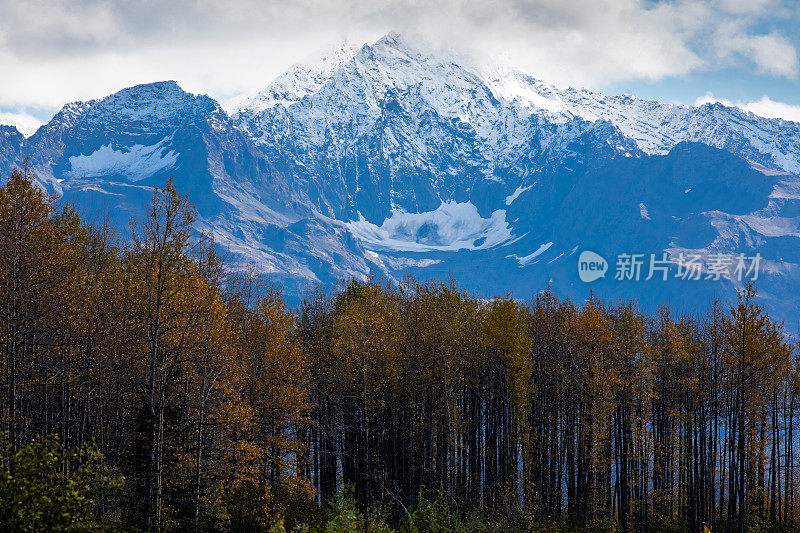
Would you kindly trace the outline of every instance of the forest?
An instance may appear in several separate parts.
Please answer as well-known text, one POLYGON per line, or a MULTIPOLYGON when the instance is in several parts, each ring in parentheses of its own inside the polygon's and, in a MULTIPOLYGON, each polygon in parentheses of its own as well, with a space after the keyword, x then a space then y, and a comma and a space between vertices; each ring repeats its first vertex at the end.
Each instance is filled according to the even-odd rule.
POLYGON ((211 238, 193 230, 194 210, 171 182, 154 192, 144 220, 131 221, 130 238, 123 239, 100 220, 90 222, 37 187, 28 166, 10 174, 0 193, 0 531, 410 531, 797 531, 800 526, 800 373, 795 342, 758 304, 755 285, 743 286, 733 304, 710 301, 706 312, 678 315, 666 305, 648 314, 631 301, 569 301, 544 288, 525 302, 505 295, 487 299, 466 293, 451 280, 349 280, 334 288, 310 291, 297 309, 286 307, 279 289, 264 282, 254 268, 232 269, 211 238))

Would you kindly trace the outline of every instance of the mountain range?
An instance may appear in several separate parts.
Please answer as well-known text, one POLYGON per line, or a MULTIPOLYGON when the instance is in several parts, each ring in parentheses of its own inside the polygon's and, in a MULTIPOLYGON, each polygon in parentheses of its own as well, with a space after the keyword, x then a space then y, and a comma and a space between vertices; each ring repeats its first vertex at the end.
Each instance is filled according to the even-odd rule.
POLYGON ((549 285, 559 294, 581 300, 593 291, 602 296, 635 298, 647 307, 663 302, 689 312, 704 306, 713 298, 730 299, 742 282, 736 279, 615 280, 613 271, 619 254, 665 255, 674 261, 682 255, 700 255, 705 279, 715 254, 743 254, 762 257, 757 283, 763 303, 796 332, 800 288, 800 124, 759 116, 719 104, 684 106, 555 86, 510 67, 484 64, 390 33, 371 45, 343 44, 289 69, 260 92, 228 112, 209 96, 189 94, 172 81, 133 86, 101 99, 68 104, 27 139, 12 126, 0 126, 0 175, 5 176, 27 155, 41 185, 93 218, 106 217, 125 237, 130 217, 141 216, 152 189, 170 177, 198 208, 197 230, 211 232, 237 268, 250 265, 282 287, 293 302, 315 283, 331 284, 344 277, 401 279, 407 273, 423 279, 453 276, 463 287, 486 297, 507 291, 524 299, 549 285), (586 284, 578 276, 578 256, 588 249, 609 260, 609 275, 586 284))

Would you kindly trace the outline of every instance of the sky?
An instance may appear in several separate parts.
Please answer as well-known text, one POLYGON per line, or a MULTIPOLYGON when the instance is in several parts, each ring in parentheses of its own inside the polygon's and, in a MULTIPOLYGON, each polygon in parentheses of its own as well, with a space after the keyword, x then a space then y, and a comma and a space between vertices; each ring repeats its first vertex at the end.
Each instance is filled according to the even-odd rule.
POLYGON ((134 84, 173 79, 190 92, 209 94, 224 104, 263 88, 289 66, 344 38, 370 44, 391 30, 419 36, 429 43, 490 58, 500 57, 537 77, 552 83, 692 105, 712 101, 739 106, 754 113, 800 121, 800 3, 796 0, 343 0, 123 0, 109 1, 87 0, 0 0, 0 123, 15 124, 26 134, 51 118, 66 102, 99 98, 134 84))

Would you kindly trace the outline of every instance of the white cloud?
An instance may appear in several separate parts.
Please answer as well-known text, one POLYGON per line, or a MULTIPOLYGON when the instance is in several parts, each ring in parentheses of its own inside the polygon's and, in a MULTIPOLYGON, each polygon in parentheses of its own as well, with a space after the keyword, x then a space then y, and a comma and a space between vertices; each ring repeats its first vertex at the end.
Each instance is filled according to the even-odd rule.
POLYGON ((700 105, 717 102, 730 107, 738 107, 745 111, 751 112, 757 115, 768 118, 779 118, 790 121, 800 123, 800 106, 788 104, 772 100, 765 94, 760 100, 748 102, 740 102, 734 103, 729 100, 715 97, 712 93, 706 93, 704 96, 700 97, 695 101, 695 105, 700 105))
POLYGON ((729 100, 722 98, 717 98, 713 93, 707 92, 706 94, 696 99, 694 105, 699 106, 710 103, 719 103, 729 107, 734 107, 737 105, 729 100))
POLYGON ((773 31, 767 34, 752 35, 747 33, 743 21, 737 20, 720 24, 715 31, 713 41, 717 59, 734 67, 738 60, 743 59, 752 63, 757 72, 785 78, 796 78, 799 70, 797 50, 789 39, 781 34, 773 31))
POLYGON ((768 96, 764 95, 760 100, 748 103, 743 106, 744 109, 758 115, 770 118, 782 118, 782 119, 800 123, 800 106, 792 105, 771 100, 768 96))
POLYGON ((750 14, 763 12, 769 8, 774 8, 776 4, 775 0, 717 0, 717 7, 729 13, 740 14, 750 14))
POLYGON ((761 72, 794 79, 798 74, 798 58, 797 51, 789 40, 785 37, 774 32, 766 35, 753 36, 749 40, 749 56, 761 72))
POLYGON ((26 137, 31 135, 42 125, 42 121, 31 115, 24 113, 6 113, 0 112, 0 125, 9 125, 14 126, 26 137))

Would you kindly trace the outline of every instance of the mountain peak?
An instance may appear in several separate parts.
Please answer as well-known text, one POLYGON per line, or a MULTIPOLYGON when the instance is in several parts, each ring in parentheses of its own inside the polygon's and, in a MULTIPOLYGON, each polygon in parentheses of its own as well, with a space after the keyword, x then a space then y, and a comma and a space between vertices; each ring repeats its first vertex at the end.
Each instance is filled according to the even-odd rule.
POLYGON ((185 101, 194 99, 194 95, 183 90, 175 80, 166 80, 141 84, 126 88, 119 91, 99 100, 100 101, 112 101, 116 100, 120 101, 130 100, 135 101, 138 105, 147 101, 164 100, 172 100, 170 101, 183 100, 185 101))
POLYGON ((22 136, 22 134, 19 130, 15 125, 10 125, 0 124, 0 138, 5 137, 15 137, 22 136))
POLYGON ((191 115, 198 105, 209 111, 219 106, 208 97, 195 95, 185 91, 173 80, 141 84, 126 88, 105 97, 84 103, 77 103, 63 109, 60 115, 68 116, 71 123, 78 119, 105 123, 110 119, 119 124, 153 123, 170 124, 184 120, 187 115, 191 115))
POLYGON ((339 68, 358 54, 366 44, 358 44, 346 38, 338 41, 334 44, 319 51, 303 61, 296 63, 272 82, 263 90, 259 92, 254 96, 244 99, 238 108, 238 112, 256 112, 271 108, 279 104, 286 107, 317 91, 339 68))
POLYGON ((71 125, 78 117, 91 110, 97 112, 104 111, 112 113, 128 110, 143 115, 149 111, 153 111, 153 107, 164 108, 182 103, 187 103, 195 100, 195 96, 185 91, 173 80, 140 84, 125 88, 104 97, 86 101, 76 101, 65 104, 55 116, 51 122, 57 122, 71 125))
MULTIPOLYGON (((392 56, 398 54, 417 60, 429 57, 450 60, 452 54, 434 45, 421 36, 405 34, 394 30, 386 34, 375 42, 369 49, 371 51, 379 56, 388 54, 392 56)), ((457 64, 461 61, 455 61, 457 64)))
POLYGON ((389 46, 397 48, 408 48, 409 44, 406 38, 399 32, 395 30, 392 30, 376 41, 375 46, 389 46))

